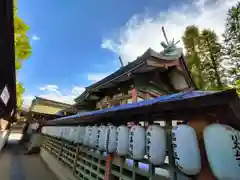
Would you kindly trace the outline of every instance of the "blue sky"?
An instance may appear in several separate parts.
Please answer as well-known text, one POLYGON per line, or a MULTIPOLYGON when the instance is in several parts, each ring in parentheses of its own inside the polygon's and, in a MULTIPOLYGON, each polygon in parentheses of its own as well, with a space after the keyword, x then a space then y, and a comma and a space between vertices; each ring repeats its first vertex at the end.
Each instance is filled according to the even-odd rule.
POLYGON ((169 37, 174 37, 180 39, 185 26, 193 23, 203 27, 211 27, 215 30, 221 32, 223 26, 216 21, 220 20, 226 16, 213 17, 212 23, 206 20, 220 12, 216 7, 221 10, 226 9, 230 6, 222 0, 215 1, 223 3, 223 6, 216 3, 212 4, 203 4, 204 0, 198 0, 189 4, 190 1, 165 1, 153 0, 149 1, 143 0, 132 1, 126 0, 103 0, 99 1, 95 0, 73 0, 69 1, 63 0, 18 0, 19 15, 30 27, 28 34, 31 40, 32 50, 32 56, 23 64, 23 68, 18 73, 18 79, 24 84, 26 91, 24 96, 26 102, 36 95, 51 99, 72 103, 74 98, 83 91, 85 87, 114 71, 120 66, 117 56, 121 55, 125 63, 133 60, 144 52, 149 46, 154 49, 160 51, 160 42, 163 40, 160 29, 163 24, 167 30, 169 37))

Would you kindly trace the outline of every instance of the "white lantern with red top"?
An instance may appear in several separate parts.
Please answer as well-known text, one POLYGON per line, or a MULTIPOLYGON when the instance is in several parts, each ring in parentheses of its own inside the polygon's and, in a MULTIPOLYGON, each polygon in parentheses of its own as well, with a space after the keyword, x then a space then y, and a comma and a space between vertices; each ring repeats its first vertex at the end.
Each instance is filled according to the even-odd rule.
POLYGON ((181 124, 181 125, 174 126, 172 129, 172 144, 174 153, 175 163, 178 168, 184 173, 188 175, 195 175, 199 173, 201 169, 201 164, 200 151, 198 143, 198 140, 194 129, 190 126, 185 124, 181 124))
POLYGON ((165 131, 161 126, 153 124, 153 125, 148 126, 148 127, 146 131, 146 153, 151 164, 152 163, 154 165, 159 165, 163 163, 164 163, 166 156, 166 136, 165 131))
POLYGON ((206 127, 203 132, 205 148, 206 150, 208 160, 212 171, 215 176, 220 180, 239 180, 240 178, 240 136, 238 131, 231 127, 227 125, 218 124, 216 123, 217 124, 212 124, 206 127))
POLYGON ((129 153, 132 158, 136 160, 140 160, 144 158, 145 154, 145 149, 146 145, 145 140, 145 130, 142 126, 138 125, 133 125, 130 130, 129 135, 129 153))
POLYGON ((129 143, 129 128, 126 126, 122 125, 117 128, 117 136, 116 140, 117 142, 117 146, 116 150, 117 154, 121 156, 125 156, 128 155, 129 143))

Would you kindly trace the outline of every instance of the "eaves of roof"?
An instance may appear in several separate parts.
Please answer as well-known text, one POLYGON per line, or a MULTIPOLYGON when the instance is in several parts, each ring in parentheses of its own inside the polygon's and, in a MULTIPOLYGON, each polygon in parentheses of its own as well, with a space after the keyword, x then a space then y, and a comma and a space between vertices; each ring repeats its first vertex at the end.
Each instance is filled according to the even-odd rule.
MULTIPOLYGON (((143 55, 139 57, 134 61, 121 68, 120 69, 101 80, 93 84, 88 87, 86 87, 86 90, 79 96, 75 99, 75 102, 78 103, 90 96, 93 91, 97 90, 104 85, 113 81, 121 76, 131 72, 131 71, 135 70, 140 67, 146 63, 149 57, 151 57, 155 58, 164 62, 173 60, 177 60, 168 58, 161 53, 159 53, 149 48, 143 55)), ((188 70, 185 62, 182 54, 180 54, 182 55, 176 58, 180 59, 181 64, 186 72, 184 72, 184 73, 189 85, 194 89, 196 89, 196 87, 194 83, 188 70)))

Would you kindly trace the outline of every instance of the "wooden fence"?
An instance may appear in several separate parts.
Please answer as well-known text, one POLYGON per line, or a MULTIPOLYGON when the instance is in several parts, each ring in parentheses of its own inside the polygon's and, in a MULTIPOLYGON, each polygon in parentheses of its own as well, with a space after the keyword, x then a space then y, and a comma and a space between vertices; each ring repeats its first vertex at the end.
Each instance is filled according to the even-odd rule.
POLYGON ((108 179, 115 180, 163 180, 171 179, 178 180, 186 180, 191 178, 185 176, 177 170, 171 162, 172 158, 166 160, 164 164, 158 167, 156 167, 149 163, 147 159, 144 159, 140 161, 133 160, 128 157, 120 157, 114 153, 110 165, 108 160, 111 156, 97 150, 93 150, 88 147, 77 144, 75 144, 65 140, 53 137, 47 135, 43 135, 42 148, 48 152, 57 159, 63 165, 71 171, 75 177, 76 177, 80 180, 104 180, 108 179), (110 167, 109 175, 107 178, 106 174, 106 170, 110 167), (168 163, 169 160, 170 166, 168 163))

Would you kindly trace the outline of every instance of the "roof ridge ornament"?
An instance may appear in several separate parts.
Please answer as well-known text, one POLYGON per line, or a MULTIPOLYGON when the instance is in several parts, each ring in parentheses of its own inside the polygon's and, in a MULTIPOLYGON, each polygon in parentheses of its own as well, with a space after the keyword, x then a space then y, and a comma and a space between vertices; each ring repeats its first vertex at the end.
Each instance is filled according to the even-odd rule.
POLYGON ((161 45, 164 49, 160 54, 168 58, 165 59, 174 60, 175 60, 179 58, 182 54, 182 48, 179 48, 175 46, 181 41, 179 39, 176 43, 173 37, 173 40, 170 42, 169 42, 164 28, 162 25, 162 28, 161 28, 166 42, 161 42, 161 45))

